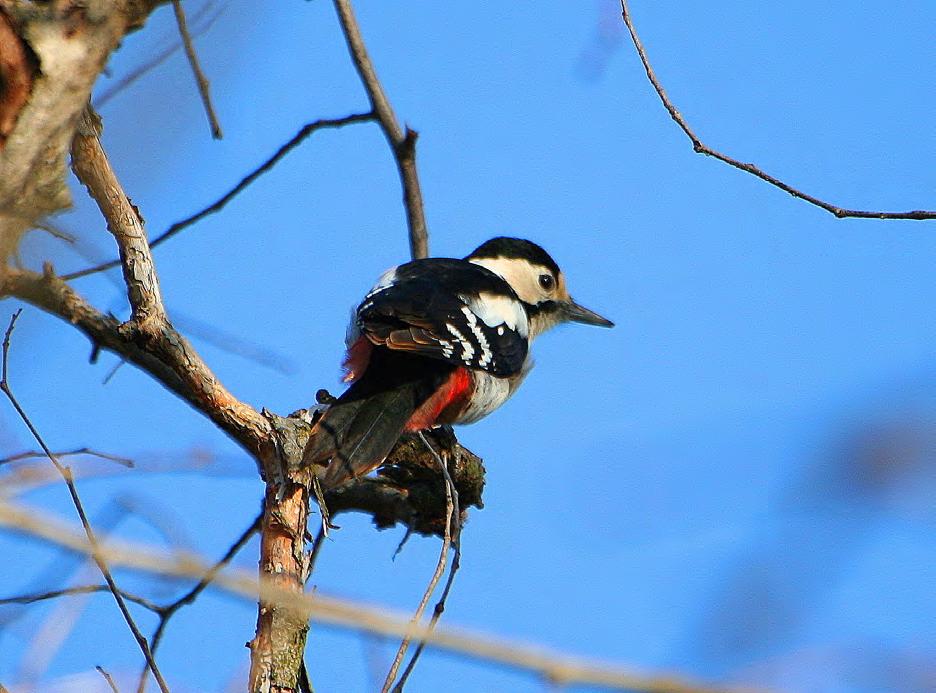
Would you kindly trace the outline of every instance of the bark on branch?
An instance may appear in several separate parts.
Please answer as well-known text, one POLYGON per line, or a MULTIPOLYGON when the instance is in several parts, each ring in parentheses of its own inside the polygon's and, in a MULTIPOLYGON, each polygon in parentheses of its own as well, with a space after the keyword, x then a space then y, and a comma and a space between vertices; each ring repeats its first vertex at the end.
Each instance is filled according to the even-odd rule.
POLYGON ((81 3, 59 1, 39 3, 22 0, 0 0, 5 54, 15 48, 23 54, 19 61, 5 62, 4 83, 20 85, 17 89, 0 89, 0 110, 4 118, 5 140, 0 142, 0 259, 5 260, 15 253, 21 237, 40 217, 67 207, 71 201, 66 182, 66 159, 76 125, 88 101, 92 87, 111 53, 129 31, 139 27, 157 4, 157 0, 121 0, 81 3), (14 33, 19 45, 9 45, 14 33))
MULTIPOLYGON (((17 85, 10 93, 0 92, 0 252, 0 298, 11 296, 26 301, 80 329, 92 342, 92 356, 104 348, 142 369, 236 440, 257 462, 266 484, 260 559, 260 581, 301 597, 308 569, 305 542, 311 480, 306 469, 287 474, 283 470, 296 467, 311 426, 302 416, 281 417, 241 402, 228 391, 184 337, 173 326, 163 304, 157 274, 142 217, 122 187, 100 143, 100 123, 87 108, 91 88, 109 56, 127 32, 139 26, 157 3, 153 0, 75 3, 57 1, 41 4, 17 0, 0 0, 0 32, 18 37, 14 60, 0 59, 4 83, 17 85), (75 172, 97 204, 118 247, 132 318, 125 324, 93 307, 46 264, 42 273, 7 266, 4 261, 15 253, 22 235, 44 216, 69 205, 66 156, 70 149, 75 172)), ((330 497, 335 512, 360 511, 371 513, 379 527, 400 523, 417 532, 442 534, 445 503, 438 499, 444 485, 429 454, 404 441, 378 479, 358 480, 330 497)), ((305 618, 265 598, 260 605, 256 635, 251 644, 250 689, 257 691, 292 691, 297 689, 307 627, 305 618)), ((415 133, 400 129, 373 73, 354 21, 348 13, 342 20, 375 112, 309 125, 304 137, 315 129, 377 118, 391 143, 403 183, 414 256, 426 255, 426 235, 414 156, 415 133)), ((463 452, 466 505, 479 498, 483 476, 478 459, 463 452)))

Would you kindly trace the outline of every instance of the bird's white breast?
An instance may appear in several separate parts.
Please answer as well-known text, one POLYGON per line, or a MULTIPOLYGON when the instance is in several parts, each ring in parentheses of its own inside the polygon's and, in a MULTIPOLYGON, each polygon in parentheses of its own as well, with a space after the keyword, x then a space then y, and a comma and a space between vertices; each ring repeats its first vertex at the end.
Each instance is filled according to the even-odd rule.
POLYGON ((465 409, 453 423, 460 424, 469 424, 477 421, 491 413, 507 401, 517 389, 533 366, 533 361, 528 356, 519 374, 505 378, 500 378, 482 370, 473 370, 472 375, 474 388, 470 401, 465 409))

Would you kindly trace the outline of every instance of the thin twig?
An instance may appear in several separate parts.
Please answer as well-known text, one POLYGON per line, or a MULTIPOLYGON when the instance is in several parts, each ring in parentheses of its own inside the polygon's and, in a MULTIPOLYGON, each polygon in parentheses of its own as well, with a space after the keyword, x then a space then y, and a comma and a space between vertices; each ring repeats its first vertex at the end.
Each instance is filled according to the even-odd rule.
MULTIPOLYGON (((306 564, 304 581, 307 586, 312 574, 325 539, 328 537, 328 528, 327 523, 323 519, 306 560, 306 564)), ((299 673, 299 685, 300 693, 314 693, 305 659, 304 652, 299 673)))
MULTIPOLYGON (((257 580, 256 571, 230 570, 219 572, 211 584, 218 589, 255 601, 259 595, 264 601, 300 618, 311 617, 323 624, 387 636, 407 636, 426 640, 432 646, 473 658, 526 670, 556 683, 600 686, 612 689, 653 693, 714 693, 727 689, 686 682, 681 678, 645 675, 613 665, 451 627, 441 627, 431 631, 425 626, 412 624, 406 615, 321 594, 303 594, 277 585, 271 580, 257 580)), ((112 564, 165 576, 200 578, 211 569, 197 554, 179 551, 168 553, 143 544, 113 540, 95 549, 112 564)), ((95 551, 86 537, 68 524, 45 515, 36 508, 10 502, 0 496, 0 526, 85 554, 95 551)))
POLYGON ((296 363, 284 354, 265 346, 261 342, 248 339, 197 318, 172 310, 173 324, 192 339, 208 344, 228 354, 234 355, 284 375, 294 375, 298 370, 296 363))
POLYGON ((222 139, 223 135, 210 95, 209 82, 201 68, 198 59, 187 25, 185 14, 180 0, 172 0, 173 7, 177 24, 186 54, 194 75, 214 139, 222 139))
MULTIPOLYGON (((134 463, 132 459, 97 451, 87 447, 81 447, 70 451, 56 452, 54 454, 57 459, 72 456, 86 455, 113 462, 128 468, 134 468, 134 463)), ((42 457, 46 457, 45 453, 40 451, 25 451, 27 452, 18 453, 8 457, 0 458, 0 465, 22 460, 42 457)))
MULTIPOLYGON (((111 84, 92 100, 93 105, 96 110, 100 109, 110 100, 146 74, 160 65, 182 47, 182 42, 178 41, 173 43, 151 58, 125 75, 116 82, 111 84)), ((193 23, 196 28, 190 33, 193 38, 197 37, 208 30, 223 12, 227 5, 223 4, 208 15, 213 8, 215 2, 205 2, 194 15, 193 23)))
POLYGON ((163 693, 168 693, 169 689, 154 659, 146 640, 138 628, 102 554, 95 534, 91 526, 78 493, 70 467, 61 464, 51 451, 14 395, 9 385, 8 376, 8 359, 11 336, 22 309, 18 309, 12 316, 2 344, 2 368, 0 368, 0 388, 10 401, 16 411, 48 458, 64 480, 88 540, 91 557, 97 565, 127 624, 142 652, 149 668, 163 693))
MULTIPOLYGON (((104 592, 109 591, 109 587, 105 584, 100 585, 82 585, 11 597, 0 598, 0 605, 13 604, 29 604, 67 596, 104 592)), ((120 593, 123 598, 155 613, 159 613, 162 607, 145 598, 130 592, 120 589, 120 593)))
POLYGON ((327 530, 325 526, 320 526, 317 534, 314 540, 307 560, 306 575, 305 580, 308 581, 314 571, 315 566, 322 547, 324 543, 324 539, 327 538, 327 530))
POLYGON ((98 664, 95 668, 104 678, 110 687, 113 693, 119 693, 119 690, 110 674, 102 667, 98 664))
MULTIPOLYGON (((180 608, 193 602, 211 583, 220 570, 227 565, 260 529, 262 515, 262 511, 256 517, 252 523, 230 546, 220 560, 217 561, 191 589, 179 598, 168 604, 158 607, 156 611, 159 616, 159 621, 150 640, 150 650, 155 653, 160 645, 162 638, 169 621, 180 608)), ((145 691, 147 679, 145 668, 140 677, 137 689, 138 693, 145 691)))
POLYGON ((403 190, 404 206, 408 225, 411 254, 413 259, 424 258, 429 254, 427 225, 425 218, 424 207, 415 159, 415 145, 419 134, 408 128, 404 129, 400 126, 378 78, 365 46, 350 0, 333 0, 350 55, 366 92, 376 118, 390 145, 398 170, 403 190))
MULTIPOLYGON (((89 602, 90 593, 79 593, 77 597, 47 610, 47 614, 31 639, 20 663, 20 678, 36 681, 40 680, 76 626, 89 602)), ((97 567, 85 556, 81 557, 74 574, 71 569, 72 557, 63 557, 59 551, 50 559, 41 575, 35 576, 34 584, 48 584, 47 590, 55 589, 73 581, 78 585, 89 584, 98 572, 97 567)), ((128 510, 111 501, 90 520, 101 542, 105 541, 127 516, 128 510)), ((12 618, 27 611, 26 604, 21 610, 9 613, 12 618)), ((62 482, 53 468, 52 473, 62 482)), ((105 591, 110 591, 103 585, 105 591)))
MULTIPOLYGON (((338 128, 347 125, 375 120, 372 112, 352 114, 344 117, 331 119, 321 119, 305 124, 291 139, 281 146, 266 160, 245 176, 230 190, 206 207, 184 219, 174 223, 165 231, 150 242, 150 249, 157 247, 183 230, 204 218, 221 210, 236 196, 262 175, 270 170, 289 152, 318 130, 338 128)), ((120 264, 120 260, 113 260, 101 264, 62 276, 63 280, 72 280, 116 267, 120 264)))
MULTIPOLYGON (((418 624, 422 617, 423 613, 443 574, 446 566, 453 533, 453 513, 457 512, 455 508, 457 493, 451 480, 446 464, 428 442, 420 430, 417 435, 439 464, 445 479, 446 505, 445 531, 440 555, 436 567, 419 604, 411 619, 411 624, 418 624)), ((411 637, 405 636, 401 643, 382 687, 382 693, 389 693, 411 642, 411 637)))
MULTIPOLYGON (((462 523, 457 489, 446 464, 442 463, 446 483, 451 490, 453 502, 453 515, 451 521, 454 525, 452 532, 453 557, 448 576, 441 595, 434 608, 432 616, 428 625, 430 632, 434 629, 442 615, 457 572, 460 567, 461 551, 461 535, 462 523)), ((426 645, 426 640, 421 640, 418 645, 394 688, 392 693, 402 693, 406 682, 414 669, 426 645)), ((430 446, 430 450, 438 460, 438 454, 430 446)))
POLYGON ((72 234, 58 227, 47 220, 35 222, 34 227, 47 233, 55 238, 64 242, 70 245, 74 245, 76 242, 76 237, 72 234))
POLYGON ((804 192, 767 173, 752 163, 748 163, 735 159, 709 147, 697 136, 671 101, 652 68, 643 45, 634 26, 626 0, 621 0, 622 18, 628 30, 644 69, 653 87, 670 116, 690 140, 695 152, 710 156, 728 165, 752 175, 788 193, 794 197, 825 210, 838 218, 855 218, 901 220, 929 220, 936 219, 936 211, 926 210, 915 210, 899 212, 858 210, 839 207, 804 192))

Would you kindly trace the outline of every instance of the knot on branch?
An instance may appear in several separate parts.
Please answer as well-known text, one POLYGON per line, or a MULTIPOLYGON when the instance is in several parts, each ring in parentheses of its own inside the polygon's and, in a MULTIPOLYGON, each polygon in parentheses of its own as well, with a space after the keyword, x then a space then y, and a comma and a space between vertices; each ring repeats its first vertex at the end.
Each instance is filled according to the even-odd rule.
POLYGON ((413 156, 419 135, 418 131, 411 129, 407 125, 403 139, 399 141, 398 145, 395 147, 399 156, 405 159, 413 156))

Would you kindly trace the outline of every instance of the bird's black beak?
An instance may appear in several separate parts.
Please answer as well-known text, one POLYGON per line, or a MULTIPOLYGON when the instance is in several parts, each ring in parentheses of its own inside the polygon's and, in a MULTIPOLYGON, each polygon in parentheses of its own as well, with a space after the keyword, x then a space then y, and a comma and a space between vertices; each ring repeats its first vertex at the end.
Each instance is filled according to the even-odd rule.
POLYGON ((567 303, 563 304, 563 311, 565 319, 569 321, 598 326, 607 327, 614 327, 613 322, 582 306, 571 300, 567 303))

